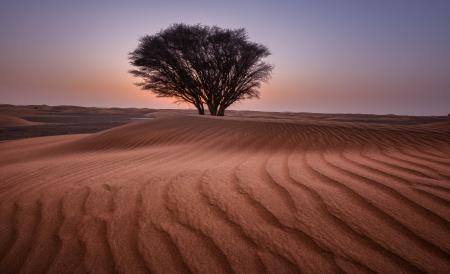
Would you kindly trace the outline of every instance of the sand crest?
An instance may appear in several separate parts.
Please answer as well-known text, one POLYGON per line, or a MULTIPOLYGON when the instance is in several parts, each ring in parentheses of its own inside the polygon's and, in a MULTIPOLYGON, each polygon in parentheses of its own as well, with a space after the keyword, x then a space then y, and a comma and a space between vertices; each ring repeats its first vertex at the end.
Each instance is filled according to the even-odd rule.
POLYGON ((0 115, 0 127, 9 127, 24 126, 37 125, 42 123, 33 122, 17 117, 6 115, 0 115))

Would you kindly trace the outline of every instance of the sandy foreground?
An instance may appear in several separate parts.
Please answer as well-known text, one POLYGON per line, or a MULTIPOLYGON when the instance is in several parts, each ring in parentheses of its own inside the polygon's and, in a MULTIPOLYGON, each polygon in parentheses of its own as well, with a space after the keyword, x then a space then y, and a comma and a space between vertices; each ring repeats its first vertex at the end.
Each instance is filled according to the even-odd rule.
POLYGON ((173 113, 164 113, 151 120, 141 120, 96 133, 31 138, 0 143, 0 273, 323 273, 351 272, 412 273, 420 272, 450 273, 450 125, 448 121, 432 123, 403 124, 392 121, 369 121, 352 116, 336 120, 332 118, 270 114, 254 117, 242 114, 224 118, 213 118, 173 113))

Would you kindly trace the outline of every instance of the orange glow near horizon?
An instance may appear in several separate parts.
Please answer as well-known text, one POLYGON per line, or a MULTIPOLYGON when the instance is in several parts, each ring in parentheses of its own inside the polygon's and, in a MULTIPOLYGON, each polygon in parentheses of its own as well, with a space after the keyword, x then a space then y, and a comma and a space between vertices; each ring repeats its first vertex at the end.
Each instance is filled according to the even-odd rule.
POLYGON ((171 6, 165 2, 124 4, 107 4, 95 1, 89 5, 78 3, 67 5, 54 1, 44 1, 37 4, 9 3, 0 12, 1 27, 6 39, 2 39, 0 71, 0 103, 132 107, 165 108, 188 108, 185 104, 174 104, 171 98, 157 98, 133 85, 137 80, 127 72, 130 68, 127 58, 128 52, 134 49, 140 36, 156 32, 176 22, 199 23, 235 28, 245 26, 251 40, 268 46, 272 53, 268 61, 276 66, 271 80, 261 88, 261 99, 242 101, 231 107, 237 109, 276 111, 415 114, 420 115, 447 115, 450 102, 450 56, 448 52, 450 45, 448 3, 437 3, 406 6, 392 3, 363 4, 356 1, 351 4, 308 4, 304 2, 260 2, 258 6, 234 1, 186 5, 183 1, 171 6), (212 17, 212 10, 222 10, 223 15, 212 17), (145 10, 155 11, 151 17, 145 10))

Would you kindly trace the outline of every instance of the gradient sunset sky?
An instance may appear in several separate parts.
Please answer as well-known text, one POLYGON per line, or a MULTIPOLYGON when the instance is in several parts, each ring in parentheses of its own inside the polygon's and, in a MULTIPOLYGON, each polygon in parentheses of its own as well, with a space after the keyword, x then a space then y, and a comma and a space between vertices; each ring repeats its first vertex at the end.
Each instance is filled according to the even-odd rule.
POLYGON ((157 98, 133 85, 137 80, 127 73, 130 68, 126 55, 137 46, 138 38, 146 34, 152 34, 174 23, 203 24, 230 28, 245 27, 251 40, 268 46, 273 54, 266 60, 275 66, 271 80, 261 88, 261 99, 241 102, 231 108, 238 109, 277 111, 360 113, 430 115, 447 115, 450 111, 450 1, 446 0, 326 1, 70 1, 8 1, 2 1, 0 9, 0 103, 31 104, 168 108, 186 108, 186 105, 174 105, 170 99, 157 98))

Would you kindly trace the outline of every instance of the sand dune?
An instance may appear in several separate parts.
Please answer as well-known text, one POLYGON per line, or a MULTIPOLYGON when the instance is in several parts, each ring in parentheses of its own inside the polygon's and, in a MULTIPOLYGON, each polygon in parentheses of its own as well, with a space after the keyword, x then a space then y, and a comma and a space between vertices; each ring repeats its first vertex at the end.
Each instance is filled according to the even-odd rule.
POLYGON ((372 273, 412 273, 419 272, 450 273, 450 124, 445 122, 415 125, 389 122, 368 123, 361 119, 337 119, 276 114, 254 115, 235 114, 225 118, 212 118, 161 112, 153 114, 157 119, 138 121, 97 133, 33 138, 0 143, 0 273, 287 273, 372 273))
POLYGON ((17 117, 6 115, 0 115, 0 127, 10 127, 23 126, 38 125, 42 123, 33 122, 17 117))

